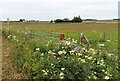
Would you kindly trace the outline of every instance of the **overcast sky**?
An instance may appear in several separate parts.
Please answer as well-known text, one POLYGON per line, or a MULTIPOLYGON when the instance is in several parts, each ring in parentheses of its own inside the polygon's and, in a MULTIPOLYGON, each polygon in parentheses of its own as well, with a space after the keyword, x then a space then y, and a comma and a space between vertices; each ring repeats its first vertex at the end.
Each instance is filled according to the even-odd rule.
POLYGON ((6 20, 9 16, 10 20, 19 20, 20 18, 24 18, 28 20, 33 20, 31 19, 40 20, 50 20, 58 18, 73 18, 73 16, 77 16, 80 15, 82 19, 90 18, 95 19, 109 19, 118 18, 118 1, 120 0, 0 0, 0 20, 6 20))

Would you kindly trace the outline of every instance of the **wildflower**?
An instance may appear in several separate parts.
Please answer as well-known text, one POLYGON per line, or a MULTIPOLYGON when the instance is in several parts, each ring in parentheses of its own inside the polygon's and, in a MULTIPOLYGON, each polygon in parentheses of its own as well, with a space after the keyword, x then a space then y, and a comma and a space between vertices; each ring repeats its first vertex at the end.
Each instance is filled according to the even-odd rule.
POLYGON ((40 49, 41 48, 36 48, 36 51, 39 51, 40 49))
POLYGON ((88 76, 89 79, 92 77, 88 76))
POLYGON ((85 59, 81 59, 82 63, 85 63, 85 59))
POLYGON ((14 41, 16 38, 16 36, 13 36, 14 41))
POLYGON ((83 54, 79 53, 78 52, 78 56, 81 56, 83 54))
POLYGON ((64 76, 64 73, 62 72, 61 71, 60 76, 64 76))
POLYGON ((65 68, 61 68, 61 70, 65 70, 65 68))
POLYGON ((102 69, 103 72, 106 72, 104 71, 106 70, 102 69))
POLYGON ((104 47, 104 44, 98 44, 99 47, 104 47))
POLYGON ((11 36, 10 34, 8 37, 8 40, 11 36))
POLYGON ((70 42, 68 41, 65 42, 67 43, 65 44, 70 45, 70 42))
POLYGON ((91 48, 88 50, 94 52, 94 50, 95 49, 91 48))
POLYGON ((88 56, 85 56, 85 58, 88 58, 88 56))
POLYGON ((51 51, 50 49, 48 52, 49 54, 53 52, 51 51))
POLYGON ((76 52, 74 51, 76 50, 72 50, 68 52, 73 53, 76 52))
POLYGON ((49 40, 49 42, 52 42, 52 40, 49 40))
POLYGON ((60 76, 60 79, 64 79, 63 75, 61 78, 60 76))
POLYGON ((108 56, 112 56, 113 55, 109 53, 108 56))
POLYGON ((104 64, 104 60, 100 60, 100 65, 103 65, 104 64))
POLYGON ((105 76, 104 79, 109 79, 109 77, 107 76, 105 76))
POLYGON ((77 40, 72 39, 73 44, 74 43, 77 43, 77 40))
POLYGON ((97 79, 97 77, 95 76, 92 78, 97 79))
POLYGON ((52 66, 55 64, 51 63, 51 67, 52 66))
POLYGON ((42 72, 45 72, 45 70, 42 70, 42 72))
POLYGON ((89 60, 92 60, 92 57, 88 57, 89 60))
POLYGON ((93 73, 96 74, 96 72, 93 73))
POLYGON ((61 51, 64 53, 62 54, 66 54, 66 51, 65 50, 61 51))
POLYGON ((107 42, 111 42, 111 40, 107 40, 107 42))
POLYGON ((60 79, 63 79, 64 77, 64 73, 62 71, 60 74, 60 79))
POLYGON ((64 49, 64 47, 61 48, 64 49))
POLYGON ((44 74, 42 75, 48 75, 48 71, 42 70, 42 71, 44 74))
POLYGON ((42 53, 41 56, 44 56, 44 53, 42 53))
POLYGON ((62 53, 62 51, 60 51, 57 53, 61 55, 62 53))
POLYGON ((97 64, 100 64, 99 60, 98 62, 97 60, 97 64))

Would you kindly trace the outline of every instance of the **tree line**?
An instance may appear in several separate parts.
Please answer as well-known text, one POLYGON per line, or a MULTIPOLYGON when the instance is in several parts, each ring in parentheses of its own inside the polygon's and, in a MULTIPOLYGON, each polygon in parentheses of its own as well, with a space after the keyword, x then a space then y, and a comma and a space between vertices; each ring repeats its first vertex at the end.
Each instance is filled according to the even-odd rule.
POLYGON ((50 23, 70 23, 68 22, 73 23, 77 23, 82 22, 82 20, 80 16, 77 16, 75 17, 71 20, 68 18, 61 19, 51 20, 50 23))

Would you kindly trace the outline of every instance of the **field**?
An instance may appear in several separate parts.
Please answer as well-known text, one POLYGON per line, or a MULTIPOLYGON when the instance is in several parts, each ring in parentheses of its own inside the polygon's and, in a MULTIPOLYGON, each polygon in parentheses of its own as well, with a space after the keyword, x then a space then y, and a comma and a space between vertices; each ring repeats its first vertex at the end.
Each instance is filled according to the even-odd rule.
MULTIPOLYGON (((7 22, 3 22, 3 27, 2 34, 4 39, 3 42, 6 41, 9 43, 10 53, 10 58, 11 62, 16 69, 20 75, 19 77, 21 78, 28 79, 77 79, 118 79, 119 77, 118 54, 119 56, 118 49, 118 24, 113 21, 108 22, 106 21, 102 22, 100 21, 96 23, 91 22, 77 23, 65 23, 59 24, 44 22, 10 22, 9 27, 8 26, 7 22), (86 44, 82 45, 80 42, 80 33, 84 33, 87 38, 89 41, 90 45, 86 44), (64 41, 60 41, 60 35, 62 32, 65 36, 65 37, 64 41), (100 38, 101 33, 105 34, 104 38, 100 38)), ((3 77, 6 78, 7 75, 3 77)), ((3 48, 3 52, 5 51, 3 48)), ((4 68, 5 69, 8 67, 4 68)))

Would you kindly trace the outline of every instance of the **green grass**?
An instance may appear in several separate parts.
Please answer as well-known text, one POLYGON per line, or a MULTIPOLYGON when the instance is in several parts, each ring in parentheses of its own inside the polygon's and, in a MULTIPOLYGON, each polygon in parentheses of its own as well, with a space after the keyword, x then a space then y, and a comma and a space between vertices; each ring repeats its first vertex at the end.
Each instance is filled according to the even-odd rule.
MULTIPOLYGON (((109 50, 111 51, 112 48, 114 50, 118 48, 118 28, 117 23, 107 23, 97 24, 99 23, 95 24, 84 24, 86 23, 80 24, 71 23, 67 24, 66 23, 62 24, 51 24, 47 22, 20 22, 10 22, 10 30, 15 31, 22 30, 27 32, 29 30, 33 30, 35 34, 39 34, 38 35, 43 33, 45 34, 43 38, 41 37, 40 37, 41 41, 45 40, 49 40, 50 35, 51 36, 55 38, 59 39, 59 35, 60 33, 64 33, 66 38, 73 38, 79 41, 80 33, 85 33, 86 37, 92 42, 95 43, 95 41, 98 41, 101 33, 104 32, 105 32, 105 41, 107 40, 111 40, 111 42, 107 43, 109 42, 103 42, 105 43, 105 47, 110 49, 109 50), (58 32, 57 34, 55 33, 51 33, 54 32, 58 32)), ((3 24, 3 30, 7 25, 7 24, 5 21, 3 24)), ((39 36, 36 36, 37 39, 39 36)))

